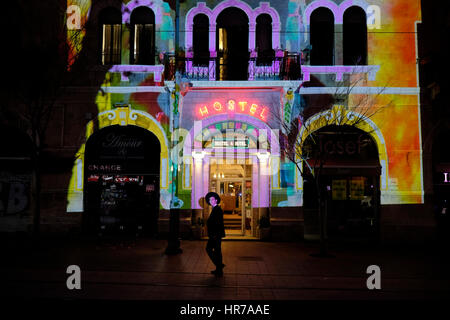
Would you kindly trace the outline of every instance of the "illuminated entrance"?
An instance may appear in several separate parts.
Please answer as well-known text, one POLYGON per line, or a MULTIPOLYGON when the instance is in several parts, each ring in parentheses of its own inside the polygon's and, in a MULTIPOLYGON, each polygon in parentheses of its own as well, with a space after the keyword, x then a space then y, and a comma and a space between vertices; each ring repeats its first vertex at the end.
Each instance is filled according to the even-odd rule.
POLYGON ((257 225, 260 217, 268 215, 270 206, 272 186, 278 187, 278 171, 279 147, 277 136, 268 125, 259 120, 246 115, 236 114, 233 120, 228 119, 228 114, 220 114, 201 121, 202 127, 193 127, 190 132, 191 142, 185 144, 184 154, 192 154, 192 166, 185 166, 192 171, 184 173, 184 185, 188 186, 188 178, 192 176, 191 195, 191 203, 196 218, 208 219, 211 210, 209 206, 204 207, 201 203, 205 194, 211 191, 217 192, 222 198, 221 204, 225 212, 227 236, 239 236, 256 238, 260 234, 257 225))
POLYGON ((219 194, 221 198, 221 206, 224 212, 224 220, 226 235, 233 235, 252 236, 253 217, 252 210, 252 163, 250 159, 244 159, 229 161, 219 161, 212 159, 210 166, 210 190, 219 194))

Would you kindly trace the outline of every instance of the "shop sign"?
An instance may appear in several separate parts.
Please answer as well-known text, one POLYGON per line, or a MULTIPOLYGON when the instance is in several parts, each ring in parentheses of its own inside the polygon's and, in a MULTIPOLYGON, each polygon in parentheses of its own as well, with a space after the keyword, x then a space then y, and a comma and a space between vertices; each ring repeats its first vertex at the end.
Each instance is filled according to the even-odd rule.
POLYGON ((102 145, 105 148, 138 148, 142 146, 144 142, 133 137, 128 137, 124 135, 117 135, 113 133, 110 133, 106 138, 102 145))
POLYGON ((216 101, 211 104, 203 104, 197 108, 197 115, 200 119, 215 115, 222 114, 233 114, 237 113, 249 115, 263 121, 267 121, 269 111, 267 107, 253 103, 243 100, 234 100, 230 99, 224 103, 222 102, 216 101))
POLYGON ((130 156, 138 156, 143 158, 143 153, 144 141, 136 137, 124 135, 124 134, 109 133, 105 138, 101 145, 102 149, 102 155, 116 155, 117 157, 130 156))
POLYGON ((341 179, 339 180, 332 180, 332 200, 346 200, 347 196, 347 182, 345 179, 341 179))
POLYGON ((450 176, 449 172, 444 172, 442 173, 443 175, 443 182, 446 183, 450 183, 450 176))
POLYGON ((103 174, 104 175, 96 174, 92 174, 88 176, 88 182, 100 182, 119 183, 123 184, 127 183, 138 183, 142 186, 143 180, 143 176, 134 176, 103 174))
POLYGON ((327 140, 324 136, 320 138, 320 152, 330 155, 348 155, 350 156, 361 153, 362 141, 362 135, 358 135, 358 138, 354 140, 338 138, 334 137, 329 137, 327 140))
POLYGON ((213 139, 213 148, 248 148, 248 139, 219 139, 215 138, 217 139, 213 139))
POLYGON ((98 164, 100 165, 95 164, 91 164, 87 166, 89 171, 103 172, 120 172, 122 169, 121 165, 109 164, 98 164))

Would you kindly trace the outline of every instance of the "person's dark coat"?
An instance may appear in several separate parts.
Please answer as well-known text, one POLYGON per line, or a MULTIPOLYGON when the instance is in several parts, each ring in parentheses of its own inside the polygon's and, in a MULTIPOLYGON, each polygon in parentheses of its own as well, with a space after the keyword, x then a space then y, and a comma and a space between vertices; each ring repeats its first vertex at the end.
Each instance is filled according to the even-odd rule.
POLYGON ((224 223, 223 218, 223 212, 220 206, 216 205, 217 206, 213 207, 212 211, 207 221, 208 237, 213 238, 221 238, 225 237, 224 223))

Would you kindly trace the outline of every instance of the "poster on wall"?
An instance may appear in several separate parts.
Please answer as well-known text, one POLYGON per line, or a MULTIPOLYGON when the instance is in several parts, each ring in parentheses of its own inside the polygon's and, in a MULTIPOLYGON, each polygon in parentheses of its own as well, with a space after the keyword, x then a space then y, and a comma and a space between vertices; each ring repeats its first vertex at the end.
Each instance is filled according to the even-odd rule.
POLYGON ((361 177, 355 177, 350 180, 350 199, 353 200, 363 200, 364 198, 364 179, 361 177))
POLYGON ((347 188, 346 180, 345 179, 341 179, 339 180, 332 180, 332 200, 346 200, 347 188))

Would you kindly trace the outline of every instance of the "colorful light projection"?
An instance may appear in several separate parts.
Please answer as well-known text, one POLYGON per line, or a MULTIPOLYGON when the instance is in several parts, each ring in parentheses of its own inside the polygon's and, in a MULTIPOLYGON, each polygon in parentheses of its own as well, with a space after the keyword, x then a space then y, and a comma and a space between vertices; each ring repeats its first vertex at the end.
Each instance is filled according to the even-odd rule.
POLYGON ((221 114, 227 114, 231 115, 235 113, 239 113, 249 115, 259 119, 267 123, 269 111, 266 106, 260 105, 243 100, 235 100, 231 99, 224 102, 216 101, 210 104, 204 104, 198 107, 196 111, 198 119, 202 119, 211 116, 221 114))
MULTIPOLYGON (((423 203, 423 185, 421 155, 419 104, 418 95, 393 95, 381 94, 379 105, 384 106, 393 101, 386 110, 376 113, 370 119, 379 129, 384 140, 377 146, 385 148, 385 158, 380 158, 380 164, 385 171, 386 179, 381 181, 382 195, 382 204, 423 203)), ((417 87, 415 21, 420 20, 420 2, 403 0, 393 1, 380 0, 376 2, 380 6, 382 16, 380 29, 371 30, 368 35, 368 64, 380 67, 375 80, 369 79, 367 86, 392 87, 417 87)), ((184 113, 183 117, 195 117, 202 119, 219 114, 227 115, 242 114, 267 122, 269 113, 257 100, 250 96, 233 97, 234 105, 227 100, 198 105, 188 115, 184 113), (241 108, 240 102, 246 102, 245 108, 241 108)), ((290 22, 284 24, 287 31, 284 46, 292 51, 303 48, 309 43, 308 34, 302 32, 307 26, 305 11, 307 7, 305 0, 290 0, 285 7, 278 5, 277 9, 282 16, 285 9, 289 12, 286 19, 290 22)), ((160 121, 161 117, 167 120, 170 116, 163 105, 158 101, 148 102, 148 93, 135 93, 130 95, 133 107, 139 105, 139 109, 149 113, 159 121, 166 130, 165 124, 166 120, 160 121), (153 106, 160 106, 161 110, 152 110, 153 106)), ((125 101, 129 97, 110 93, 97 96, 98 113, 111 110, 115 101, 125 101)), ((301 194, 298 188, 294 192, 292 185, 296 169, 286 167, 281 177, 281 185, 289 186, 287 198, 292 191, 296 195, 301 194)), ((73 178, 70 189, 82 194, 84 181, 73 178)), ((173 46, 170 40, 162 39, 161 44, 156 44, 161 51, 169 51, 173 46)), ((83 170, 83 160, 78 158, 73 177, 81 177, 83 170)), ((87 20, 91 1, 86 0, 87 6, 82 11, 82 21, 87 20)), ((169 10, 163 6, 164 18, 168 24, 172 23, 169 10)), ((172 35, 173 27, 163 28, 161 23, 160 30, 172 30, 161 35, 172 35)), ((289 206, 301 205, 301 198, 293 202, 289 200, 289 206)), ((119 82, 110 82, 106 80, 104 85, 121 86, 119 82)), ((68 42, 76 46, 70 32, 68 32, 68 42)), ((330 6, 330 1, 317 1, 324 6, 330 6)), ((347 5, 356 3, 361 1, 345 1, 347 5)), ((77 0, 69 0, 67 5, 77 3, 77 0)), ((349 99, 359 99, 356 94, 349 99)), ((310 6, 316 1, 309 1, 310 6)), ((131 4, 130 0, 123 3, 131 4)), ((155 0, 158 4, 163 1, 155 0)), ((278 205, 275 201, 271 205, 278 205)), ((158 25, 158 14, 156 24, 158 25)))

